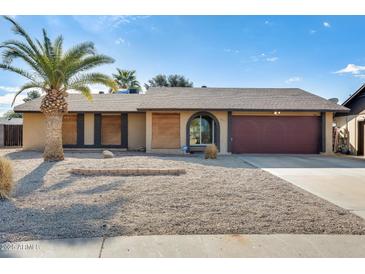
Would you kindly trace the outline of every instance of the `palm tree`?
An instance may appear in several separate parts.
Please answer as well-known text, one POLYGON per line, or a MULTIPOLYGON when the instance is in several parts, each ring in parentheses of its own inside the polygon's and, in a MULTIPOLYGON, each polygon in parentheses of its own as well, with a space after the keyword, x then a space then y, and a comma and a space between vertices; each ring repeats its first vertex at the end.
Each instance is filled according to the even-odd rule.
POLYGON ((117 69, 117 74, 113 74, 113 76, 115 80, 119 87, 119 88, 126 89, 136 89, 140 88, 140 83, 137 81, 136 76, 136 71, 134 70, 122 70, 118 68, 117 69))
POLYGON ((190 80, 184 77, 186 76, 174 74, 167 76, 162 74, 158 74, 150 80, 145 84, 145 88, 148 89, 151 87, 193 87, 193 83, 189 81, 190 80))
POLYGON ((97 54, 93 43, 89 42, 82 43, 74 46, 67 51, 63 51, 63 37, 59 36, 52 42, 48 36, 46 30, 43 29, 43 41, 33 40, 23 28, 10 17, 4 16, 7 21, 11 22, 13 32, 21 37, 21 40, 9 40, 0 44, 0 49, 3 49, 3 63, 0 63, 0 68, 10 71, 22 76, 28 80, 15 95, 13 105, 16 97, 22 92, 31 89, 41 89, 46 95, 42 98, 40 110, 45 114, 46 130, 46 141, 44 153, 44 160, 63 160, 64 156, 62 144, 62 123, 63 115, 67 113, 68 107, 66 99, 69 90, 80 91, 88 100, 92 100, 91 91, 88 85, 93 84, 101 84, 116 89, 115 82, 109 77, 100 73, 86 73, 84 72, 100 65, 114 62, 114 60, 108 56, 97 54), (29 71, 17 67, 12 64, 15 59, 23 61, 30 69, 29 71))

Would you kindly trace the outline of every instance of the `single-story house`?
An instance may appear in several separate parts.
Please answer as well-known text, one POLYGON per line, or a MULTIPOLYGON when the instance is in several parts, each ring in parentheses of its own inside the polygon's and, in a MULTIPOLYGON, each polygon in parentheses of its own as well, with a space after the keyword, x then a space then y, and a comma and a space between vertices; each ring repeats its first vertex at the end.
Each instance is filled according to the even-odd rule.
POLYGON ((21 144, 21 138, 19 141, 18 139, 23 137, 19 133, 18 126, 19 128, 23 124, 23 120, 20 118, 14 118, 10 119, 4 118, 0 118, 0 147, 4 147, 6 145, 17 145, 21 144), (11 127, 6 127, 9 126, 11 127))
MULTIPOLYGON (((95 94, 91 102, 79 94, 70 94, 67 99, 69 106, 69 113, 64 116, 63 133, 64 147, 91 148, 122 148, 131 150, 145 147, 147 152, 163 152, 174 153, 181 152, 183 147, 191 151, 202 151, 207 144, 216 144, 221 154, 238 153, 332 153, 332 130, 334 113, 348 112, 347 108, 301 89, 293 88, 150 88, 146 94, 95 94)), ((41 97, 16 107, 14 111, 23 113, 24 125, 24 149, 43 149, 45 140, 45 128, 44 117, 40 110, 41 97)))
POLYGON ((348 148, 350 153, 356 155, 364 155, 364 144, 365 108, 365 83, 354 93, 346 100, 341 105, 351 110, 347 113, 337 113, 334 119, 336 126, 340 129, 341 133, 347 135, 346 137, 349 148, 348 148))

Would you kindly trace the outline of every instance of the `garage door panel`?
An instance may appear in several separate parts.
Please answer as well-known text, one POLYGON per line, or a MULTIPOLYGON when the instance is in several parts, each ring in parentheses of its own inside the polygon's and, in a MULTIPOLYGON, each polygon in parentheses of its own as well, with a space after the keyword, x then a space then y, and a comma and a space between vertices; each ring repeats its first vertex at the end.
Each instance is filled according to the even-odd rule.
POLYGON ((320 138, 320 117, 316 116, 310 116, 306 117, 294 116, 286 117, 282 116, 278 117, 274 116, 232 116, 232 153, 288 153, 313 154, 319 152, 320 138))

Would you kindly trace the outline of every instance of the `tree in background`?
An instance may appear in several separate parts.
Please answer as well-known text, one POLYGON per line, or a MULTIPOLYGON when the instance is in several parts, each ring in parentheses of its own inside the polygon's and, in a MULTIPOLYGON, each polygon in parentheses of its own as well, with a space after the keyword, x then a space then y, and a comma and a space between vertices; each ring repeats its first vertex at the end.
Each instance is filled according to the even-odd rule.
POLYGON ((146 89, 148 89, 151 87, 193 87, 193 82, 190 82, 189 79, 185 78, 185 76, 175 74, 167 76, 162 74, 159 74, 154 77, 145 84, 146 89))
POLYGON ((41 96, 40 92, 36 90, 31 90, 33 91, 29 91, 27 94, 27 97, 23 99, 24 102, 28 102, 32 100, 40 97, 41 96))
MULTIPOLYGON (((24 102, 28 102, 32 100, 40 97, 41 95, 37 90, 33 90, 27 93, 27 97, 23 99, 24 102)), ((9 120, 13 118, 21 118, 23 117, 22 113, 16 113, 12 110, 10 110, 5 113, 4 113, 3 117, 8 119, 9 120)))
POLYGON ((138 80, 136 78, 136 71, 134 70, 122 70, 118 68, 117 69, 117 74, 113 74, 113 77, 119 88, 124 89, 138 89, 140 88, 140 84, 138 80))
POLYGON ((9 120, 13 119, 14 118, 22 118, 22 114, 20 113, 16 113, 12 110, 10 110, 6 112, 3 115, 3 117, 9 120))
POLYGON ((97 54, 93 42, 87 42, 75 45, 68 50, 64 51, 63 46, 63 37, 59 36, 52 42, 48 36, 46 30, 43 29, 43 36, 41 41, 37 39, 32 39, 26 31, 10 17, 4 15, 4 18, 12 24, 12 29, 15 35, 19 35, 22 40, 9 40, 0 44, 0 49, 2 49, 3 63, 0 63, 0 68, 20 75, 28 80, 15 95, 13 103, 18 95, 25 90, 36 89, 40 89, 46 94, 42 99, 40 109, 45 116, 46 134, 45 139, 44 160, 56 161, 64 159, 62 136, 62 130, 63 116, 68 112, 68 106, 66 99, 69 90, 78 91, 91 101, 92 97, 89 84, 102 84, 113 89, 117 88, 114 80, 106 75, 99 73, 85 73, 89 70, 104 64, 109 64, 115 61, 108 56, 97 54), (12 65, 15 58, 22 61, 31 69, 27 70, 12 65))
POLYGON ((190 82, 189 79, 185 78, 183 75, 179 75, 173 74, 175 75, 169 75, 168 78, 169 87, 193 87, 193 82, 190 82))

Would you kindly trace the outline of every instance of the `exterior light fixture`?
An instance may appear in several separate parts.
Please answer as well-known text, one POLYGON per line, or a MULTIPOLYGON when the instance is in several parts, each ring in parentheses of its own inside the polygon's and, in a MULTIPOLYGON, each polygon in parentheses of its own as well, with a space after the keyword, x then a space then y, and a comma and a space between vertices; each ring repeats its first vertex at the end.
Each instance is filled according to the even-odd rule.
POLYGON ((280 115, 280 111, 276 111, 275 110, 274 115, 280 115))

